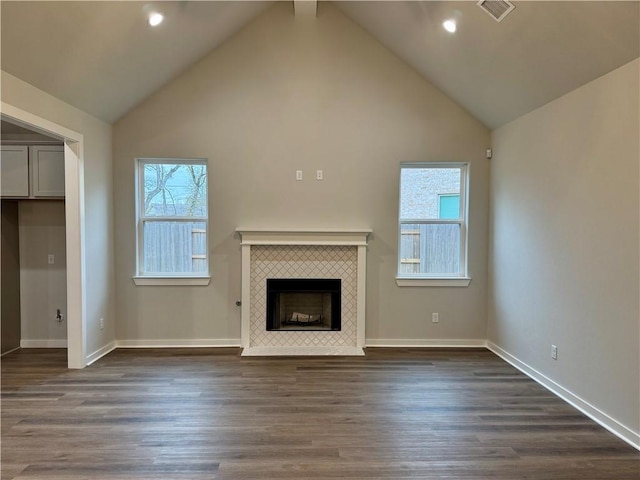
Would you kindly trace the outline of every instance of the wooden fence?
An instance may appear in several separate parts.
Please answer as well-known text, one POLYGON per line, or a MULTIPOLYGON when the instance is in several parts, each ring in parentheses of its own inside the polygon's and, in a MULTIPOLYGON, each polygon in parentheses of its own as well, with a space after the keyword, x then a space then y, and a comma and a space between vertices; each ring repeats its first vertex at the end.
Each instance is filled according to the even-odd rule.
POLYGON ((164 273, 187 272, 207 272, 207 267, 206 255, 207 251, 205 223, 199 222, 189 223, 185 222, 146 222, 144 226, 144 271, 149 272, 164 273))
POLYGON ((416 274, 421 273, 459 273, 460 239, 460 228, 458 224, 403 224, 401 230, 400 253, 401 251, 400 273, 416 274))

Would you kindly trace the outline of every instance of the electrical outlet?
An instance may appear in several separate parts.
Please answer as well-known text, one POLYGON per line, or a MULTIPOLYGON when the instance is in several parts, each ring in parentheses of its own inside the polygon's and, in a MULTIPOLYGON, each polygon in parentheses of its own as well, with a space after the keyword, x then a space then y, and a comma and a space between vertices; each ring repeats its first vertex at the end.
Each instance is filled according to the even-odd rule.
POLYGON ((303 171, 301 170, 297 170, 296 173, 296 179, 297 181, 301 181, 303 178, 303 171))
POLYGON ((432 313, 432 322, 435 323, 439 323, 439 313, 432 313))
POLYGON ((53 254, 49 254, 48 257, 48 263, 49 265, 53 265, 55 262, 55 256, 53 254))
POLYGON ((323 180, 323 170, 317 170, 316 175, 316 179, 320 181, 321 180, 323 180))
POLYGON ((104 318, 100 318, 99 322, 99 326, 100 330, 103 330, 104 328, 104 318))
POLYGON ((557 356, 558 352, 557 351, 557 347, 556 345, 552 345, 551 348, 551 358, 555 360, 557 360, 557 356))

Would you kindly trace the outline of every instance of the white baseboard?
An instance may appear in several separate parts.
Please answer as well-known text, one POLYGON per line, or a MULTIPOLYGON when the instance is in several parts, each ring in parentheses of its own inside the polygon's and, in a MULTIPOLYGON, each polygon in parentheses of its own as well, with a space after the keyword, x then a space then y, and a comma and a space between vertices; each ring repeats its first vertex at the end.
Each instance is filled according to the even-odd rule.
MULTIPOLYGON (((169 339, 153 340, 131 339, 120 339, 115 341, 116 348, 177 348, 200 347, 241 347, 241 338, 236 339, 169 339)), ((367 347, 420 347, 433 348, 437 347, 444 348, 471 348, 486 347, 486 340, 482 339, 369 339, 365 341, 367 347)))
POLYGON ((240 347, 242 341, 239 339, 173 339, 151 340, 116 340, 116 348, 161 348, 218 347, 240 347))
POLYGON ((12 349, 5 352, 1 354, 0 353, 0 357, 1 357, 8 354, 20 349, 22 347, 16 347, 12 349))
POLYGON ((20 342, 20 348, 67 348, 67 339, 22 339, 20 342))
POLYGON ((116 349, 116 343, 117 342, 113 341, 97 350, 91 354, 87 356, 86 361, 86 367, 92 364, 104 356, 116 349))
POLYGON ((365 342, 367 347, 410 347, 433 348, 471 348, 486 347, 486 340, 482 339, 367 339, 365 342))
POLYGON ((495 344, 487 340, 487 348, 544 387, 617 436, 635 448, 640 450, 640 435, 616 420, 585 400, 571 392, 543 374, 495 344))

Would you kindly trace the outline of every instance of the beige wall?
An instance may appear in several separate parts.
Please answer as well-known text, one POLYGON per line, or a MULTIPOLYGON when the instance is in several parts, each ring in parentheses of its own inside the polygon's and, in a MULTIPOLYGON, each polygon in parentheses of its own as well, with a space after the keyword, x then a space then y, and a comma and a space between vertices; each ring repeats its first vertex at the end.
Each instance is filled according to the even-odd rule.
POLYGON ((1 275, 0 283, 1 331, 1 348, 0 353, 4 353, 19 347, 21 338, 20 323, 20 271, 18 205, 18 201, 2 200, 1 205, 1 223, 0 230, 1 240, 0 251, 1 257, 0 261, 1 275))
POLYGON ((488 199, 488 163, 483 157, 490 140, 487 129, 328 3, 320 3, 316 20, 295 19, 289 2, 279 2, 219 48, 114 125, 116 239, 117 338, 128 340, 171 339, 240 339, 240 311, 233 303, 240 298, 240 243, 234 232, 237 227, 369 227, 373 229, 368 255, 366 335, 368 339, 409 339, 415 342, 431 339, 484 339, 486 327, 486 267, 488 199), (134 195, 134 158, 139 156, 175 157, 208 157, 210 164, 210 252, 212 281, 208 287, 135 287, 131 279, 136 271, 134 195), (399 163, 405 161, 471 161, 471 186, 469 271, 473 279, 469 288, 398 288, 395 283, 396 266, 399 163), (432 310, 440 313, 440 324, 429 322, 432 310), (314 180, 316 168, 325 170, 323 182, 314 180), (295 182, 295 170, 304 170, 304 181, 295 182))
POLYGON ((491 283, 488 339, 509 353, 610 417, 636 433, 640 433, 639 300, 639 64, 636 60, 495 131, 493 135, 494 157, 492 161, 491 199, 492 204, 491 283), (552 360, 550 353, 552 343, 558 346, 558 360, 552 360))
POLYGON ((82 134, 84 139, 85 246, 86 265, 86 351, 89 355, 113 341, 115 337, 115 311, 113 253, 113 194, 111 150, 112 146, 111 126, 96 118, 69 105, 5 72, 2 72, 2 101, 23 110, 82 134), (105 330, 99 329, 99 318, 105 318, 105 330))
POLYGON ((42 345, 25 343, 26 346, 46 346, 44 342, 67 339, 66 276, 65 206, 63 200, 27 200, 19 202, 20 283, 21 323, 21 341, 26 342, 42 342, 42 345), (65 320, 61 322, 56 321, 56 311, 59 307, 65 320), (54 264, 47 263, 49 254, 54 255, 54 264))

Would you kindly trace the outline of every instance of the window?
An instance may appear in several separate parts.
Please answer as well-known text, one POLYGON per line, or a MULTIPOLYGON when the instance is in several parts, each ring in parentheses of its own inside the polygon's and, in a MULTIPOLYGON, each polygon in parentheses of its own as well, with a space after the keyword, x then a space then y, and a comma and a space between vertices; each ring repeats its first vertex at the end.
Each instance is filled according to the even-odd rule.
MULTIPOLYGON (((468 280, 466 266, 467 211, 466 194, 468 179, 468 165, 459 163, 401 164, 400 181, 399 242, 398 277, 398 285, 413 285, 417 283, 402 283, 402 279, 468 280)), ((469 285, 468 281, 464 282, 423 283, 425 285, 469 285)))
POLYGON ((207 233, 208 229, 207 180, 207 161, 203 159, 144 159, 137 159, 138 278, 151 277, 208 277, 207 233))

